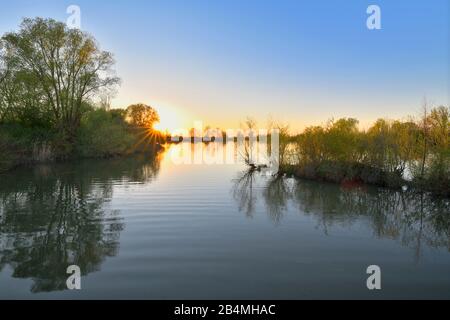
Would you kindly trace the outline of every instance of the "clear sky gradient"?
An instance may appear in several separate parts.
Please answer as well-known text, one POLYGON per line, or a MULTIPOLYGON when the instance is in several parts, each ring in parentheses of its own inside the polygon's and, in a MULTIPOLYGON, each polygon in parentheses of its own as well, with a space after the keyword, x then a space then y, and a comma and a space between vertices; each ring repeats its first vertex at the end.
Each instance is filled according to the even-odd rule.
POLYGON ((398 118, 417 114, 424 96, 436 105, 449 104, 450 72, 449 1, 363 0, 296 1, 234 0, 127 1, 123 0, 105 1, 6 1, 0 0, 0 33, 15 30, 23 17, 50 17, 63 21, 67 20, 66 8, 72 4, 80 5, 82 29, 94 35, 103 49, 113 52, 117 61, 116 70, 122 80, 122 84, 112 105, 125 108, 130 103, 142 102, 156 106, 162 117, 172 118, 171 125, 192 126, 194 120, 201 120, 206 124, 228 128, 238 127, 240 121, 250 114, 264 124, 269 115, 278 120, 288 122, 295 132, 306 125, 322 123, 332 117, 355 117, 361 120, 362 128, 379 117, 398 118), (366 9, 371 3, 381 7, 382 30, 368 30, 366 26, 366 9))

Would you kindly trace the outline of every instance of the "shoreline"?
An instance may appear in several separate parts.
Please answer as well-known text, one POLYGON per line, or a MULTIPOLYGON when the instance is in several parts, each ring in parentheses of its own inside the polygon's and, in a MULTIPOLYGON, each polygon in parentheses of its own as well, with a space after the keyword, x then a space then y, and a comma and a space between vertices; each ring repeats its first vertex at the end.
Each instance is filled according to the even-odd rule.
MULTIPOLYGON (((299 167, 296 165, 285 165, 283 169, 281 167, 277 175, 282 176, 289 176, 296 179, 312 181, 335 184, 350 189, 368 186, 389 189, 393 191, 399 191, 419 193, 428 193, 435 197, 450 199, 450 189, 446 190, 437 190, 426 186, 426 182, 416 183, 413 181, 408 181, 402 178, 396 180, 394 184, 390 183, 386 180, 381 180, 374 182, 367 181, 365 178, 360 175, 355 175, 350 177, 344 175, 336 179, 337 178, 328 177, 322 174, 312 173, 314 174, 305 174, 304 169, 299 167)), ((383 171, 382 174, 388 176, 389 174, 383 171)))
MULTIPOLYGON (((305 180, 340 185, 345 188, 352 189, 366 186, 384 188, 394 191, 401 191, 419 193, 428 193, 435 197, 444 198, 450 198, 450 187, 446 190, 441 190, 433 189, 431 185, 425 181, 421 182, 409 181, 402 178, 394 174, 378 170, 372 167, 359 164, 355 164, 346 166, 342 164, 329 163, 331 170, 321 170, 320 166, 312 169, 307 166, 291 165, 282 165, 276 175, 280 177, 286 176, 301 180, 305 180), (342 170, 336 170, 340 165, 342 170), (377 177, 370 177, 371 174, 377 177), (331 171, 333 174, 329 175, 331 171)), ((167 142, 164 144, 156 144, 147 150, 140 150, 117 154, 98 156, 88 156, 76 155, 71 157, 24 161, 5 168, 0 168, 0 175, 8 174, 18 169, 27 167, 28 168, 39 165, 49 165, 73 162, 83 160, 100 160, 126 159, 137 155, 156 154, 165 150, 167 146, 175 142, 167 142)))
POLYGON ((0 175, 11 173, 15 170, 22 168, 28 168, 40 165, 48 165, 68 163, 76 161, 85 160, 103 160, 124 159, 132 157, 138 155, 149 155, 156 154, 165 150, 164 145, 158 144, 159 145, 154 145, 152 149, 145 151, 140 150, 132 152, 127 153, 110 155, 106 156, 105 155, 96 157, 94 156, 87 156, 77 155, 72 157, 58 158, 49 159, 43 160, 34 160, 26 161, 26 160, 8 167, 0 167, 0 175))

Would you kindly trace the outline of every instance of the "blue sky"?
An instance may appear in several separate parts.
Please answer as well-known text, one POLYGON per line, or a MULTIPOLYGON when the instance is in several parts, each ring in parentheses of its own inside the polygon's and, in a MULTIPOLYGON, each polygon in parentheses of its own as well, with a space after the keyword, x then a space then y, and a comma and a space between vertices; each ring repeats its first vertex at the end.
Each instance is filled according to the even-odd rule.
POLYGON ((165 117, 179 117, 176 123, 188 126, 195 118, 212 125, 235 128, 244 117, 250 114, 263 123, 269 115, 278 120, 289 122, 294 131, 310 124, 320 124, 332 117, 355 117, 360 119, 363 127, 379 117, 400 118, 418 113, 424 96, 434 104, 449 104, 450 53, 449 18, 449 0, 383 1, 376 0, 282 1, 249 0, 131 1, 120 0, 110 1, 1 1, 0 32, 15 30, 23 17, 50 17, 63 21, 67 20, 66 7, 71 4, 80 5, 82 29, 94 35, 104 49, 113 52, 117 61, 116 69, 123 82, 113 103, 121 108, 137 101, 155 105, 165 117), (367 30, 366 25, 366 9, 371 3, 381 7, 382 30, 367 30))

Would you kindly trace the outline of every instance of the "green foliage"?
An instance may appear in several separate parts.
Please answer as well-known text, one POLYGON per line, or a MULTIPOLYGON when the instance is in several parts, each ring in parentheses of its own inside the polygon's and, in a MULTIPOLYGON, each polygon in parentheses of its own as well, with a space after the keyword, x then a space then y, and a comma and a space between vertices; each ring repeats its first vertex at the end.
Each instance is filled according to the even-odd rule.
MULTIPOLYGON (((30 19, 25 18, 18 31, 5 33, 0 39, 0 170, 5 170, 19 164, 56 159, 63 159, 78 155, 90 157, 104 157, 127 153, 138 139, 137 133, 132 131, 126 120, 127 110, 93 110, 92 101, 99 98, 102 92, 112 92, 120 80, 111 73, 114 62, 111 52, 101 51, 93 36, 76 29, 69 29, 64 23, 49 19, 36 18, 30 19)), ((129 109, 134 125, 150 125, 159 119, 155 109, 144 105, 135 105, 129 109)))
POLYGON ((415 178, 418 183, 426 186, 435 192, 439 193, 450 194, 450 107, 441 107, 432 109, 429 115, 425 112, 422 121, 425 125, 422 136, 422 140, 427 141, 422 143, 423 150, 422 153, 424 155, 422 159, 424 167, 420 174, 415 178))
POLYGON ((106 157, 123 154, 129 151, 135 141, 135 137, 129 132, 121 111, 107 111, 103 109, 99 109, 88 112, 82 119, 78 135, 77 151, 79 155, 87 157, 106 157))
MULTIPOLYGON (((46 128, 38 127, 28 127, 18 123, 10 123, 6 124, 0 124, 0 173, 20 164, 29 163, 34 161, 36 157, 41 157, 41 150, 47 146, 47 141, 51 141, 53 138, 53 133, 46 128)), ((52 157, 52 155, 48 155, 47 157, 52 157)))
MULTIPOLYGON (((0 121, 15 121, 27 126, 43 126, 51 128, 60 132, 60 137, 65 139, 67 144, 73 144, 83 114, 87 111, 85 106, 100 90, 113 88, 120 79, 109 74, 114 63, 111 53, 100 50, 94 38, 88 34, 76 29, 69 29, 64 23, 49 19, 36 18, 34 19, 24 19, 18 31, 4 34, 0 39, 1 52, 0 57, 0 121)), ((74 148, 68 147, 69 151, 74 148)))
POLYGON ((128 122, 133 126, 138 127, 152 129, 154 124, 159 121, 159 116, 155 109, 150 106, 143 104, 133 104, 128 107, 126 111, 126 117, 128 122))
POLYGON ((324 126, 307 127, 303 133, 295 137, 296 165, 281 163, 283 172, 289 172, 303 177, 338 182, 353 180, 390 187, 399 187, 405 184, 411 184, 419 188, 446 195, 450 195, 450 148, 449 144, 450 130, 450 109, 446 107, 439 107, 431 110, 429 114, 425 112, 423 116, 416 121, 391 121, 379 118, 367 131, 361 131, 357 129, 357 119, 341 119, 329 122, 324 126))

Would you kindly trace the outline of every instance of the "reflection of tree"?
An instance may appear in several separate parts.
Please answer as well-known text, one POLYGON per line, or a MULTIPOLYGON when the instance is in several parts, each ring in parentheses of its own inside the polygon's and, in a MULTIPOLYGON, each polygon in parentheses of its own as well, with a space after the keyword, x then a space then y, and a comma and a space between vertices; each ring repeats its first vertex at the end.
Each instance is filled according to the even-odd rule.
POLYGON ((245 213, 248 217, 252 217, 254 213, 256 201, 256 196, 253 185, 255 178, 255 170, 247 170, 242 172, 238 178, 234 180, 233 195, 238 203, 239 211, 245 211, 245 213))
POLYGON ((268 214, 273 221, 277 223, 282 219, 283 214, 287 209, 288 201, 291 195, 291 190, 288 185, 288 180, 280 176, 276 176, 268 181, 265 189, 264 187, 263 196, 268 214))
POLYGON ((356 221, 367 221, 376 236, 400 241, 404 245, 414 248, 416 259, 420 259, 421 246, 450 248, 450 204, 448 199, 440 199, 424 194, 401 192, 380 188, 363 188, 349 189, 341 188, 339 185, 302 180, 297 180, 291 188, 288 182, 293 180, 278 176, 263 180, 267 178, 253 171, 252 176, 252 183, 240 183, 238 189, 234 188, 234 193, 238 195, 239 207, 251 197, 252 208, 256 205, 258 195, 262 197, 268 214, 275 222, 279 222, 288 206, 289 202, 298 207, 300 212, 311 215, 317 220, 320 227, 326 234, 333 225, 350 226, 356 221), (251 190, 258 180, 265 181, 265 186, 260 194, 251 190))
POLYGON ((450 209, 450 205, 446 199, 439 199, 423 194, 407 193, 394 191, 389 189, 375 188, 367 190, 360 189, 344 190, 333 184, 323 184, 305 181, 297 183, 295 200, 301 210, 305 212, 312 212, 324 226, 330 226, 337 223, 350 225, 358 218, 367 217, 375 236, 399 240, 403 245, 413 247, 416 252, 416 258, 419 259, 422 243, 432 247, 444 247, 450 249, 450 209))
POLYGON ((137 158, 102 161, 90 161, 69 165, 42 166, 8 175, 3 175, 0 187, 0 271, 6 264, 13 268, 13 277, 33 279, 32 292, 59 290, 67 288, 65 282, 67 278, 66 269, 70 264, 77 264, 81 269, 83 275, 99 270, 104 258, 116 255, 119 247, 119 235, 124 226, 118 212, 108 208, 108 201, 112 197, 114 181, 138 181, 142 182, 150 180, 159 172, 159 160, 153 156, 147 157, 141 156, 137 158))

